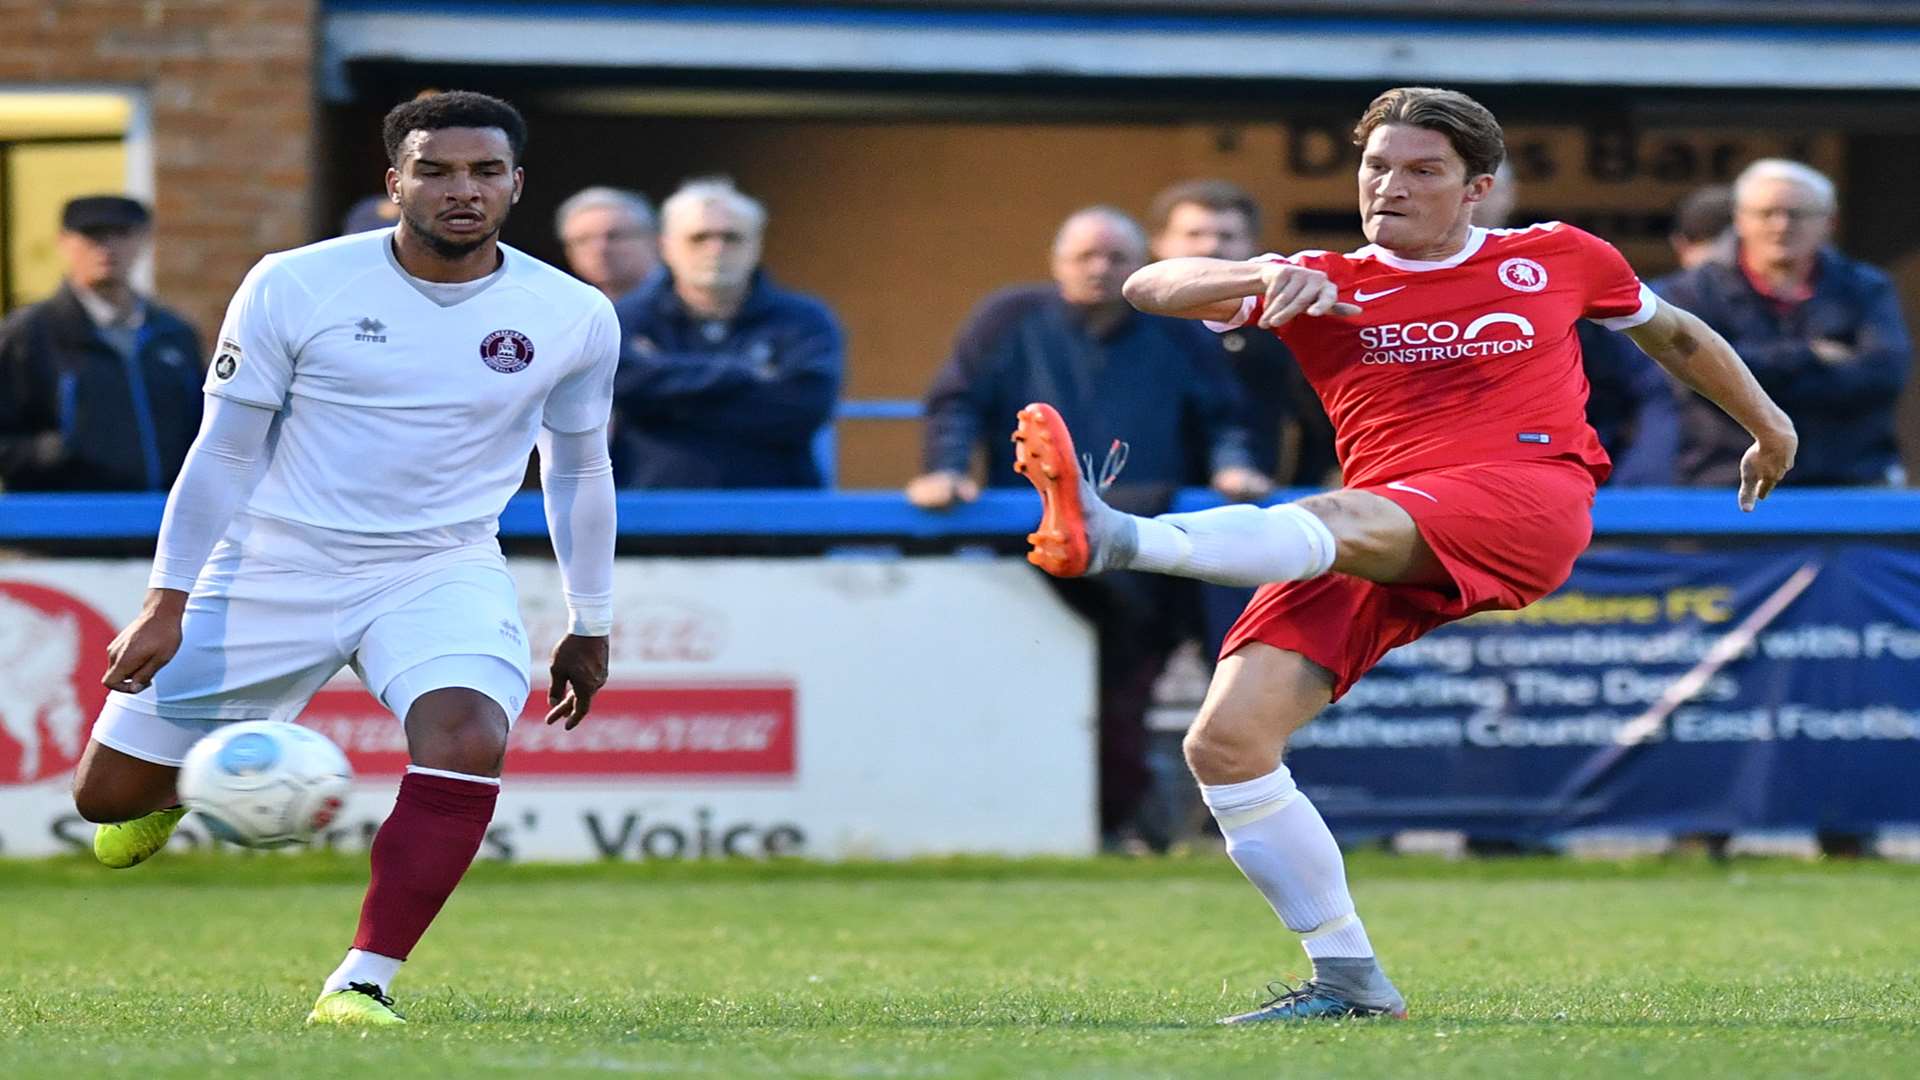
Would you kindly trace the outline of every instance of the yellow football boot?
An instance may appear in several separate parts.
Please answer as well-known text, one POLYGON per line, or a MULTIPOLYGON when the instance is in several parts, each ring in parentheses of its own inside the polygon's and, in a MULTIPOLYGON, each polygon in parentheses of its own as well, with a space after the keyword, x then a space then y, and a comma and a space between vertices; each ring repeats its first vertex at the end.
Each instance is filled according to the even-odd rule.
POLYGON ((343 989, 322 993, 306 1020, 307 1025, 374 1026, 404 1025, 407 1021, 393 1009, 393 999, 372 983, 356 982, 343 989))
POLYGON ((133 820, 97 826, 93 842, 93 851, 98 861, 109 868, 122 869, 136 866, 160 851, 166 844, 187 811, 184 805, 157 811, 133 820))

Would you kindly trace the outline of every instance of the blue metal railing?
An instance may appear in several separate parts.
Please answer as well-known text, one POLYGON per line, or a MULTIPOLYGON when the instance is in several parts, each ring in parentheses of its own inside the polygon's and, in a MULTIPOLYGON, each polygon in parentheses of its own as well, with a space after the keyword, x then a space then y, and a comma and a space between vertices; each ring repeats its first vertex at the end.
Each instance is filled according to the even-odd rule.
POLYGON ((924 414, 924 403, 917 399, 851 399, 840 402, 835 411, 836 420, 877 420, 896 421, 919 420, 924 414))
MULTIPOLYGON (((619 498, 620 534, 631 538, 788 536, 846 540, 1015 538, 1031 530, 1037 516, 1037 499, 1029 490, 990 490, 977 502, 939 513, 915 509, 896 491, 752 491, 622 492, 619 498)), ((1920 535, 1920 491, 1806 490, 1777 492, 1750 515, 1739 512, 1731 490, 1662 490, 1601 491, 1594 509, 1596 536, 1920 535)), ((15 494, 0 495, 0 541, 143 540, 156 535, 165 501, 160 494, 15 494)), ((501 534, 508 537, 541 537, 547 532, 538 493, 515 495, 501 518, 501 534)), ((1192 510, 1220 504, 1217 496, 1201 489, 1181 492, 1173 509, 1192 510)), ((1301 490, 1278 493, 1277 502, 1311 493, 1301 490)))
POLYGON ((843 399, 836 404, 833 420, 823 425, 812 440, 811 453, 826 485, 830 487, 837 486, 838 468, 838 423, 846 421, 911 421, 921 419, 924 414, 924 405, 918 399, 843 399))

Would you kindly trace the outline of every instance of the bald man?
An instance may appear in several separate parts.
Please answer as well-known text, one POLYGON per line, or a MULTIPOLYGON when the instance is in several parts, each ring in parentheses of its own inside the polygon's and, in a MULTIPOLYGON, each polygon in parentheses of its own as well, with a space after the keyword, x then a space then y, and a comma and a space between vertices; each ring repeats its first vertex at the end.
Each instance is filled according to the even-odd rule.
MULTIPOLYGON (((1051 252, 1051 282, 1013 286, 982 301, 957 335, 953 353, 928 393, 923 473, 906 488, 909 500, 926 509, 941 509, 977 497, 981 484, 971 468, 976 449, 985 449, 988 486, 1024 488, 1003 431, 1019 408, 1043 400, 1061 410, 1088 447, 1102 450, 1118 439, 1130 445, 1125 472, 1107 497, 1135 507, 1164 510, 1178 487, 1209 484, 1230 498, 1258 498, 1271 484, 1253 466, 1238 390, 1216 343, 1195 323, 1136 312, 1121 296, 1121 285, 1146 259, 1147 241, 1139 225, 1121 211, 1097 205, 1072 214, 1057 231, 1051 252)), ((1163 826, 1139 821, 1149 784, 1144 719, 1152 683, 1188 626, 1197 620, 1198 593, 1185 583, 1133 573, 1057 583, 1064 599, 1094 623, 1100 642, 1101 823, 1108 845, 1120 845, 1132 832, 1152 847, 1164 844, 1163 826)))
POLYGON ((970 468, 974 447, 987 437, 989 486, 1019 487, 1023 482, 1012 470, 1011 448, 999 437, 1004 418, 1031 401, 1044 400, 1093 424, 1088 445, 1105 446, 1116 438, 1130 443, 1127 485, 1165 488, 1209 484, 1231 499, 1264 496, 1271 483, 1252 467, 1239 396, 1213 342, 1181 321, 1136 313, 1119 292, 1127 277, 1146 262, 1147 241, 1139 225, 1120 210, 1096 205, 1071 214, 1056 232, 1050 259, 1052 283, 1014 286, 995 293, 978 305, 956 337, 954 352, 928 393, 924 460, 927 470, 906 488, 910 501, 937 510, 977 497, 980 487, 970 468))

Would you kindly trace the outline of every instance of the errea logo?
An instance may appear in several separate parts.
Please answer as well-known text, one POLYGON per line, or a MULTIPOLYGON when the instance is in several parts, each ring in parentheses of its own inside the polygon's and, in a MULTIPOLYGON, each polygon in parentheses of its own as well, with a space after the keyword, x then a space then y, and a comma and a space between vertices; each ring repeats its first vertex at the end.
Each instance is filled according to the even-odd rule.
POLYGON ((379 320, 371 317, 364 317, 355 324, 357 331, 354 336, 354 341, 378 343, 384 343, 388 340, 385 335, 386 325, 379 320))
POLYGON ((1361 328, 1358 333, 1365 349, 1360 362, 1369 365, 1401 364, 1509 355, 1530 349, 1534 344, 1535 330, 1530 321, 1523 316, 1507 312, 1493 312, 1474 319, 1464 327, 1450 320, 1396 323, 1361 328), (1506 334, 1493 336, 1494 328, 1504 326, 1514 328, 1506 334))

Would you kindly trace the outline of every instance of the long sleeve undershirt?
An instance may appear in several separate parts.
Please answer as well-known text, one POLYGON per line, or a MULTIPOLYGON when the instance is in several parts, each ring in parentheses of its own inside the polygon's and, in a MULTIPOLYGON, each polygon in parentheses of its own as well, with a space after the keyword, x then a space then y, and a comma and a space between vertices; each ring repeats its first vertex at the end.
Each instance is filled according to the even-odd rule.
POLYGON ((540 470, 546 516, 569 612, 569 634, 598 637, 610 634, 613 622, 612 587, 616 531, 615 490, 605 427, 581 433, 565 434, 543 429, 539 438, 540 470))
POLYGON ((276 410, 208 394, 201 427, 167 499, 148 587, 190 591, 212 550, 253 487, 276 410))

